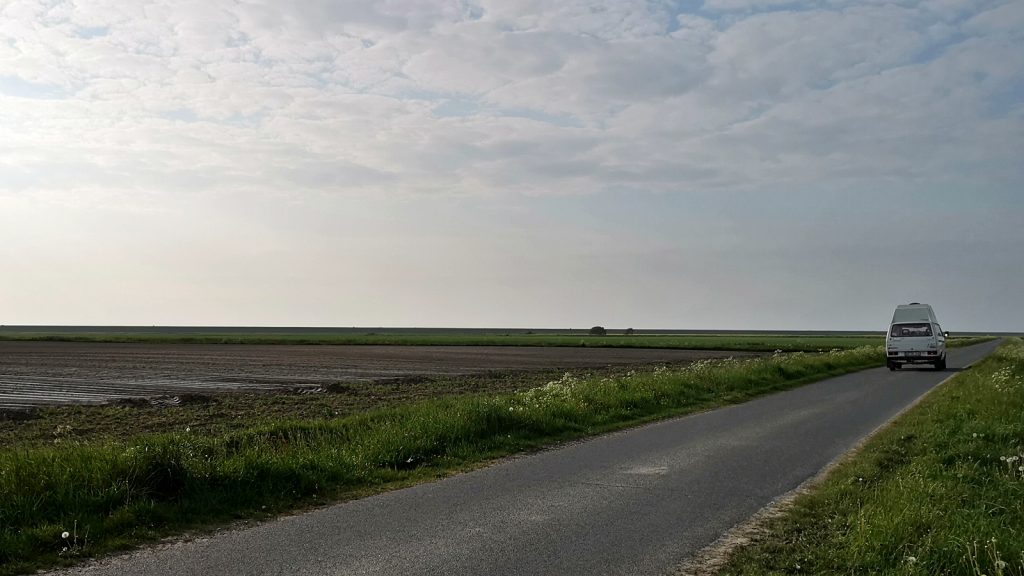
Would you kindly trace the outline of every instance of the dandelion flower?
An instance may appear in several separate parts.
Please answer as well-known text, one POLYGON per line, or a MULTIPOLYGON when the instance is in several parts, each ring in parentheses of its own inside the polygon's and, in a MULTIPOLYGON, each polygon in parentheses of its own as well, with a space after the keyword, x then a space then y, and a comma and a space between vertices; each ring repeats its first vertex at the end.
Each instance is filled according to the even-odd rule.
POLYGON ((68 531, 64 531, 61 536, 63 540, 69 538, 70 534, 68 531))
POLYGON ((913 556, 908 556, 906 559, 907 563, 911 564, 915 564, 917 562, 917 558, 913 556))

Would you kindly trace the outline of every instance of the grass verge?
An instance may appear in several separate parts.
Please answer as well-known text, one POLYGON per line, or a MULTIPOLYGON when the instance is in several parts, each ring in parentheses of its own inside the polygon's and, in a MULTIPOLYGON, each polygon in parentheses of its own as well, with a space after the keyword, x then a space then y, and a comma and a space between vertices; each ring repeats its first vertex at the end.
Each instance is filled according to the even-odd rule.
POLYGON ((569 375, 539 387, 496 395, 464 395, 430 400, 337 418, 284 421, 211 435, 183 431, 112 441, 69 441, 56 445, 9 446, 0 451, 0 574, 12 574, 110 552, 181 531, 242 518, 258 518, 281 511, 356 496, 473 467, 499 457, 551 443, 744 400, 822 378, 883 364, 880 346, 818 354, 786 354, 746 360, 705 360, 683 367, 580 378, 569 375))
POLYGON ((921 403, 871 439, 855 456, 841 464, 812 492, 798 498, 788 512, 768 522, 761 537, 735 552, 721 574, 949 574, 1015 576, 1024 575, 1024 340, 1017 338, 1007 340, 994 354, 931 393, 921 403))

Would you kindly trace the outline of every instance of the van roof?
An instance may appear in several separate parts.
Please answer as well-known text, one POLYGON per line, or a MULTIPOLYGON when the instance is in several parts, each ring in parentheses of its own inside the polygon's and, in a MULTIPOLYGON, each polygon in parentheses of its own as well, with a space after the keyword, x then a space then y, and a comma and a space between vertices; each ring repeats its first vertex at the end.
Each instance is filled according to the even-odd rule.
POLYGON ((928 322, 937 323, 937 319, 931 306, 927 304, 912 303, 914 304, 898 305, 893 315, 891 323, 916 322, 928 322))

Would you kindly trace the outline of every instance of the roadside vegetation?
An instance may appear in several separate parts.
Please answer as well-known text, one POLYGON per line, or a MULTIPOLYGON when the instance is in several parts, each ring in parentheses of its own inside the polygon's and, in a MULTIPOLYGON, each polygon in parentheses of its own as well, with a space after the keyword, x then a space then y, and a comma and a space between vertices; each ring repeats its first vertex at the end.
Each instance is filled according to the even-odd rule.
POLYGON ((241 519, 263 518, 280 512, 363 495, 483 465, 495 458, 557 442, 732 403, 824 378, 884 363, 881 346, 813 354, 774 354, 752 359, 704 360, 685 367, 664 367, 585 376, 569 373, 538 386, 524 387, 502 393, 453 395, 335 416, 273 419, 239 428, 182 426, 173 431, 110 437, 79 434, 72 425, 52 421, 52 439, 8 443, 0 449, 0 574, 18 573, 114 551, 171 534, 241 519))
POLYGON ((796 500, 792 508, 766 525, 763 535, 734 554, 721 574, 952 574, 1000 576, 1024 576, 1024 339, 1008 339, 994 354, 931 393, 920 404, 870 440, 855 456, 839 465, 820 486, 796 500))

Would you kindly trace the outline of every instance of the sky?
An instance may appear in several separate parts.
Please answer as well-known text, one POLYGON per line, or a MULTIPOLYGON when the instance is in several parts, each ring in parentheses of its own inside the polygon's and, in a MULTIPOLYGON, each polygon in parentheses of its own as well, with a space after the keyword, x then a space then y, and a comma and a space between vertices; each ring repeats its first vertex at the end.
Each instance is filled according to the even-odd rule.
POLYGON ((923 0, 443 1, 261 0, 141 1, 0 0, 0 324, 307 326, 567 327, 884 330, 897 303, 930 302, 949 331, 1024 331, 1024 0, 923 0))

